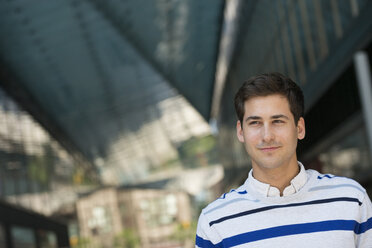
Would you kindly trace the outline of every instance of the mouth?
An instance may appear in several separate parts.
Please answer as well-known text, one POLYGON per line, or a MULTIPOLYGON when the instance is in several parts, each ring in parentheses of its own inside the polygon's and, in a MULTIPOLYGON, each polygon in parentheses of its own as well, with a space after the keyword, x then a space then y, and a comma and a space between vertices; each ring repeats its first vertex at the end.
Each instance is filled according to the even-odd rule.
POLYGON ((258 149, 264 152, 271 152, 275 151, 281 147, 263 147, 265 148, 260 148, 258 149))

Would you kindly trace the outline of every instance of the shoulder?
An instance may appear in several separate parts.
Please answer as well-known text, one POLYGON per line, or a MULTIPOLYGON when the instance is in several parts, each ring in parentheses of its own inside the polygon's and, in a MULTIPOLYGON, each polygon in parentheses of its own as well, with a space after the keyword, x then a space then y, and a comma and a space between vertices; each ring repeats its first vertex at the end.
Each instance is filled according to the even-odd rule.
POLYGON ((323 174, 318 172, 314 170, 307 170, 308 173, 310 173, 312 179, 319 185, 328 185, 341 186, 346 185, 344 186, 349 186, 358 190, 365 192, 365 190, 358 182, 353 179, 346 177, 337 176, 332 174, 323 174))
POLYGON ((323 174, 318 172, 314 170, 307 170, 307 172, 311 181, 311 186, 308 191, 316 191, 323 192, 329 194, 337 194, 337 193, 356 197, 359 199, 363 199, 367 191, 356 181, 348 177, 344 177, 336 176, 332 174, 323 174))
POLYGON ((208 205, 202 210, 202 214, 208 214, 206 215, 212 214, 212 216, 214 212, 220 212, 218 213, 225 212, 223 213, 229 212, 233 209, 238 208, 241 206, 242 202, 255 202, 256 200, 251 197, 249 193, 244 186, 243 184, 242 186, 238 187, 240 188, 230 190, 229 192, 222 194, 219 198, 212 202, 208 205))

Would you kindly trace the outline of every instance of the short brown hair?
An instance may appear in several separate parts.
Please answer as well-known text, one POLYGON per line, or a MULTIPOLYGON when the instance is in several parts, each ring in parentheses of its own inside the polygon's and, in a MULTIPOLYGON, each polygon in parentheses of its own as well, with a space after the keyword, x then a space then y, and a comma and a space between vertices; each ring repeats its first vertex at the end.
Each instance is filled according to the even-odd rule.
POLYGON ((244 105, 246 101, 254 97, 261 96, 266 96, 276 94, 282 95, 286 97, 289 103, 290 110, 294 117, 295 123, 297 126, 298 121, 304 114, 304 98, 303 93, 299 86, 292 80, 288 77, 276 72, 272 73, 268 73, 262 74, 249 78, 240 88, 236 94, 234 102, 237 116, 241 123, 243 122, 244 113, 245 113, 244 105))

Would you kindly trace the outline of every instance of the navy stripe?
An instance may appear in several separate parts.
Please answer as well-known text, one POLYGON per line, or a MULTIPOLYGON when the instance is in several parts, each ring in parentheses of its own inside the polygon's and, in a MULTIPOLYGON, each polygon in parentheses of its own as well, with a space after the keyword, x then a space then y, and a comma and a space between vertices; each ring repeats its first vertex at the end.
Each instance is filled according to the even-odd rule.
POLYGON ((335 177, 334 175, 324 174, 326 175, 318 176, 317 179, 322 179, 326 177, 327 178, 331 179, 335 177))
POLYGON ((225 199, 227 193, 225 193, 218 199, 225 199))
POLYGON ((256 213, 270 210, 274 209, 290 207, 294 207, 308 205, 321 204, 333 202, 343 201, 352 202, 357 202, 360 206, 362 203, 356 198, 341 197, 339 198, 333 198, 317 200, 306 202, 299 203, 295 203, 283 205, 276 205, 264 207, 256 209, 250 210, 235 214, 223 217, 216 220, 210 222, 209 225, 211 226, 215 224, 220 223, 227 220, 236 218, 256 213))
POLYGON ((235 189, 231 189, 229 193, 225 193, 219 198, 217 199, 225 199, 227 194, 234 193, 232 192, 237 192, 239 194, 247 194, 247 191, 246 190, 242 191, 236 191, 235 189))
MULTIPOLYGON (((334 220, 318 222, 298 224, 288 225, 275 227, 254 231, 241 234, 224 239, 222 242, 226 247, 230 247, 238 245, 252 242, 266 239, 292 235, 311 233, 317 232, 332 231, 353 231, 358 234, 360 234, 356 232, 362 228, 360 227, 372 229, 372 218, 365 222, 360 225, 357 221, 351 220, 334 220)), ((367 230, 363 230, 364 232, 367 230)))

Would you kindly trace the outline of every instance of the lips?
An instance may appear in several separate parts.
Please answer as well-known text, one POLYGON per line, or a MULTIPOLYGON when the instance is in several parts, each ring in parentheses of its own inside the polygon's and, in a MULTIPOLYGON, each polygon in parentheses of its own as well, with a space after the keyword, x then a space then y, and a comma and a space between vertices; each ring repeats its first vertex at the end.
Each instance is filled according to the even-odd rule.
POLYGON ((262 148, 258 148, 262 151, 265 152, 271 152, 276 150, 280 148, 278 147, 266 147, 262 148))

